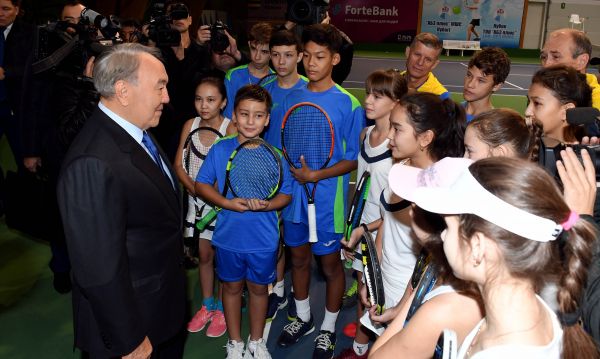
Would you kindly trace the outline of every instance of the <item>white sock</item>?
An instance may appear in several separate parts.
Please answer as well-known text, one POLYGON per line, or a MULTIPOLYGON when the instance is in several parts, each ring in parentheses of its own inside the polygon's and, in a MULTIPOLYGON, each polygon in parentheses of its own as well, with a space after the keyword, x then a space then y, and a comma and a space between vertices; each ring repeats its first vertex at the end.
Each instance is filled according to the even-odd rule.
POLYGON ((253 355, 257 347, 258 343, 260 339, 258 340, 251 340, 249 339, 247 347, 249 351, 250 351, 253 355))
POLYGON ((273 293, 274 293, 279 297, 283 297, 284 293, 284 280, 282 280, 278 282, 273 286, 273 293))
POLYGON ((364 354, 368 349, 369 345, 369 343, 364 344, 353 341, 353 349, 356 354, 360 356, 364 354))
POLYGON ((308 322, 310 319, 310 308, 309 297, 305 298, 307 299, 301 300, 294 299, 296 304, 297 317, 301 319, 304 322, 308 322))
POLYGON ((333 333, 335 332, 335 326, 337 318, 339 311, 334 313, 330 312, 326 309, 324 319, 321 328, 321 330, 325 330, 330 332, 333 333))

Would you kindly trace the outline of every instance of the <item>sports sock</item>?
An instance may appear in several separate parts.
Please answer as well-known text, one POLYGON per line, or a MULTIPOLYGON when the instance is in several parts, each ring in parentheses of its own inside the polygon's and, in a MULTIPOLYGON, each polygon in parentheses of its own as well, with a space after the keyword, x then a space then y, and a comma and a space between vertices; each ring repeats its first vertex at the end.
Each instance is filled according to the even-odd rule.
POLYGON ((330 332, 333 333, 335 332, 335 326, 337 318, 339 311, 334 313, 331 312, 326 309, 324 319, 321 328, 321 330, 325 330, 330 332))
POLYGON ((202 305, 206 307, 208 311, 211 311, 215 309, 215 301, 213 297, 209 297, 203 299, 202 305))
POLYGON ((279 297, 283 297, 284 295, 284 280, 282 280, 278 282, 273 286, 273 293, 274 293, 279 297))
POLYGON ((249 338, 247 347, 249 351, 250 351, 253 355, 257 347, 258 343, 259 340, 250 340, 249 338))
POLYGON ((213 310, 217 310, 223 312, 223 304, 221 300, 215 299, 214 303, 213 310))
POLYGON ((301 300, 294 299, 296 304, 297 317, 301 319, 304 322, 308 322, 310 319, 310 308, 309 297, 305 298, 307 299, 301 300))
POLYGON ((364 344, 360 343, 358 343, 355 341, 353 341, 353 349, 356 354, 360 356, 364 354, 368 349, 369 345, 369 343, 364 344))

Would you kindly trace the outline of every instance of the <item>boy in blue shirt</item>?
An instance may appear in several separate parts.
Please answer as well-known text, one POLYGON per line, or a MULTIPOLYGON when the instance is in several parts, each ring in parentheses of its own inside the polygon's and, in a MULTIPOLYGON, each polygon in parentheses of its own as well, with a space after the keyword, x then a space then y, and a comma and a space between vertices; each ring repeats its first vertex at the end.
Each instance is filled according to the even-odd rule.
MULTIPOLYGON (((261 84, 271 95, 273 102, 269 125, 265 130, 263 138, 272 145, 277 148, 281 148, 281 124, 285 111, 283 104, 285 97, 293 90, 305 87, 308 79, 298 74, 297 67, 298 63, 302 60, 302 47, 299 39, 292 31, 286 30, 281 30, 274 33, 269 43, 271 54, 271 60, 277 76, 272 76, 270 80, 261 84)), ((279 255, 279 260, 277 264, 277 281, 273 287, 273 292, 269 297, 269 305, 267 315, 267 321, 274 319, 278 310, 284 308, 288 302, 285 296, 284 283, 285 255, 279 255)))
POLYGON ((274 282, 279 238, 277 211, 289 203, 291 191, 291 182, 290 171, 286 161, 282 160, 283 170, 283 181, 279 192, 272 200, 233 198, 230 190, 225 198, 221 194, 225 185, 226 168, 230 155, 242 143, 251 139, 258 138, 268 123, 271 100, 269 93, 259 85, 246 85, 239 90, 235 98, 233 119, 239 134, 226 137, 215 143, 210 150, 197 176, 195 186, 196 193, 206 201, 223 209, 218 213, 212 243, 217 248, 215 253, 217 274, 223 283, 223 302, 229 340, 226 346, 228 358, 241 358, 244 353, 244 343, 241 337, 241 300, 244 284, 248 286, 249 294, 250 337, 245 354, 250 357, 271 358, 262 337, 268 300, 267 284, 274 282))
POLYGON ((264 133, 264 139, 277 148, 281 148, 281 123, 286 111, 283 105, 285 97, 293 90, 306 87, 308 79, 298 74, 297 67, 298 63, 302 60, 302 47, 299 39, 291 30, 280 30, 273 34, 269 44, 271 61, 275 70, 276 74, 271 80, 261 85, 268 90, 271 95, 273 101, 270 122, 264 133))
POLYGON ((500 48, 496 47, 489 47, 475 53, 473 57, 470 59, 464 81, 463 96, 465 100, 463 103, 468 123, 477 115, 494 108, 491 101, 491 97, 493 93, 499 90, 509 74, 511 61, 506 52, 500 48))
POLYGON ((262 22, 253 25, 248 34, 249 41, 248 42, 251 62, 228 70, 225 76, 225 83, 227 95, 227 105, 224 111, 224 116, 228 118, 232 117, 234 106, 234 101, 237 91, 242 87, 249 84, 256 84, 265 76, 273 72, 269 67, 270 56, 269 43, 272 32, 272 25, 262 22))
POLYGON ((315 341, 315 348, 312 358, 332 358, 336 341, 335 324, 342 302, 342 298, 345 287, 343 270, 339 252, 343 235, 349 173, 357 167, 360 133, 365 124, 365 114, 357 99, 333 81, 331 75, 333 67, 340 62, 339 50, 343 41, 338 33, 331 25, 317 24, 306 27, 302 35, 303 50, 303 62, 309 82, 305 88, 297 89, 289 93, 284 102, 284 110, 300 102, 312 102, 323 108, 332 121, 335 135, 333 156, 327 168, 320 170, 312 170, 306 166, 299 169, 291 169, 294 178, 293 182, 292 203, 282 211, 283 218, 285 244, 290 248, 292 261, 292 277, 297 316, 290 324, 286 325, 278 341, 279 346, 290 346, 314 330, 313 319, 310 309, 308 291, 310 282, 312 253, 317 255, 321 262, 326 281, 326 302, 325 315, 320 332, 315 341), (309 245, 307 210, 307 198, 302 185, 307 182, 318 182, 315 197, 318 242, 309 245))

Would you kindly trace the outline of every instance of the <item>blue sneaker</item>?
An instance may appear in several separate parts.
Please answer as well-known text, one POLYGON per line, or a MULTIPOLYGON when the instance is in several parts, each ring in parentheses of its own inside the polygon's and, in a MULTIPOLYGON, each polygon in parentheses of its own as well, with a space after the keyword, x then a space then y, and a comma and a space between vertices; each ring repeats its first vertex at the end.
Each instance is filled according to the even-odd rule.
POLYGON ((296 305, 294 296, 293 292, 290 292, 288 296, 288 320, 293 321, 295 320, 297 316, 296 305))
POLYGON ((275 293, 270 293, 268 300, 268 308, 266 318, 266 322, 269 322, 275 319, 278 310, 282 309, 288 304, 288 300, 285 295, 280 297, 275 293))

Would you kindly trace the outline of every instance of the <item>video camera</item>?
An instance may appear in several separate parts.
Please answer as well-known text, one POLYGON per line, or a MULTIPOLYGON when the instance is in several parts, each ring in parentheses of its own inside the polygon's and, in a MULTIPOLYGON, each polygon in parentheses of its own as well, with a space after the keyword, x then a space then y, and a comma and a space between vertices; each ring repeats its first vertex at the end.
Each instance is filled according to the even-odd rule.
POLYGON ((106 17, 91 9, 85 8, 81 13, 81 20, 76 24, 65 21, 57 21, 38 27, 38 34, 35 49, 35 61, 32 65, 33 73, 38 74, 53 69, 59 68, 63 72, 80 75, 85 67, 90 56, 97 56, 112 45, 122 42, 117 35, 120 28, 119 20, 112 16, 106 17))
POLYGON ((179 32, 171 27, 173 20, 179 20, 189 18, 189 12, 187 6, 181 3, 172 4, 168 10, 168 13, 165 2, 156 2, 153 6, 150 18, 148 30, 148 37, 159 47, 163 47, 178 46, 181 41, 181 36, 179 32))
POLYGON ((287 19, 301 25, 308 25, 320 23, 326 17, 326 13, 329 7, 329 0, 288 0, 287 14, 287 19))
MULTIPOLYGON (((560 152, 567 147, 571 147, 574 151, 581 162, 581 150, 586 149, 590 156, 595 168, 597 182, 600 181, 600 145, 565 144, 551 138, 543 137, 540 145, 538 162, 552 175, 559 178, 556 166, 556 161, 561 159, 560 152)), ((600 132, 600 111, 592 107, 580 107, 576 108, 567 109, 566 115, 566 119, 569 124, 573 126, 581 126, 584 130, 585 136, 599 136, 600 132)))

